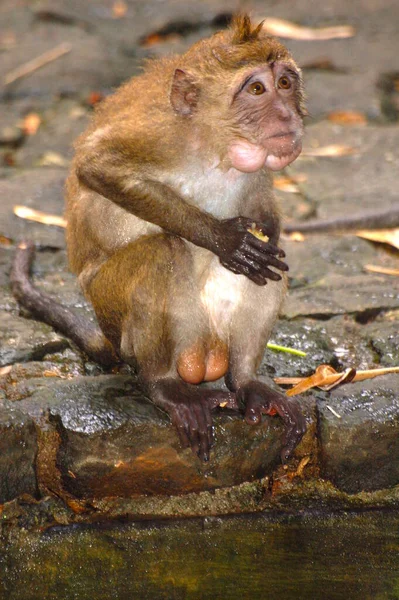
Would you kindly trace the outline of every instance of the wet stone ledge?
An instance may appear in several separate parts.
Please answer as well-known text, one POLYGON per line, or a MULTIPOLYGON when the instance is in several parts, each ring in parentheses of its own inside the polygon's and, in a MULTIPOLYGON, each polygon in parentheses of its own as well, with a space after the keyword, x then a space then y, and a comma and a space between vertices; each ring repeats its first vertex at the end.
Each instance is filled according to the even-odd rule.
POLYGON ((132 375, 122 373, 91 376, 79 374, 82 367, 73 352, 68 351, 69 369, 75 368, 75 378, 69 379, 59 370, 55 377, 55 354, 45 361, 14 365, 8 374, 1 378, 0 403, 1 454, 0 459, 0 503, 7 514, 14 501, 45 506, 51 497, 64 506, 62 522, 81 522, 130 516, 136 518, 183 516, 276 510, 295 512, 311 507, 350 507, 397 506, 399 502, 399 379, 396 375, 344 386, 330 393, 317 392, 303 396, 301 401, 308 421, 308 431, 288 465, 282 467, 279 457, 282 445, 283 427, 279 418, 265 417, 260 427, 250 427, 235 413, 221 409, 214 414, 215 442, 209 463, 203 463, 188 449, 181 448, 175 431, 168 418, 143 397, 132 375))
MULTIPOLYGON (((40 432, 41 444, 36 461, 39 488, 43 489, 56 480, 60 489, 50 491, 69 494, 79 499, 102 498, 110 496, 127 497, 134 495, 170 495, 201 491, 240 484, 269 474, 279 461, 283 428, 279 419, 269 419, 260 427, 248 427, 240 415, 221 409, 215 417, 215 443, 209 463, 202 463, 190 450, 181 448, 174 428, 167 417, 142 396, 132 377, 125 375, 106 375, 79 377, 69 380, 45 377, 34 378, 16 383, 10 372, 10 383, 3 385, 6 397, 0 405, 4 414, 17 411, 31 435, 29 442, 32 447, 36 445, 34 423, 40 432), (46 480, 40 482, 40 476, 43 472, 46 480)), ((27 487, 21 491, 17 482, 9 486, 21 492, 32 493, 31 482, 27 479, 27 487)), ((13 473, 7 473, 5 463, 0 478, 13 478, 13 473)), ((32 469, 35 457, 34 451, 28 457, 32 469)), ((10 499, 8 493, 0 498, 0 503, 10 499)), ((15 429, 22 427, 17 420, 15 429)))

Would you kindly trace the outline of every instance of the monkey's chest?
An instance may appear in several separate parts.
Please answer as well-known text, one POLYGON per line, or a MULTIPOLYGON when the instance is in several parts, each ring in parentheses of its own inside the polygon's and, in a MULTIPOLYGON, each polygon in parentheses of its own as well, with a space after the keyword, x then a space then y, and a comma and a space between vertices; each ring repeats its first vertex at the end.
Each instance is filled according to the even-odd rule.
POLYGON ((220 169, 216 168, 203 169, 198 167, 193 169, 187 174, 182 175, 180 174, 172 176, 168 182, 187 202, 194 205, 218 218, 226 218, 237 216, 244 196, 244 190, 247 184, 247 175, 236 172, 224 172, 220 169))

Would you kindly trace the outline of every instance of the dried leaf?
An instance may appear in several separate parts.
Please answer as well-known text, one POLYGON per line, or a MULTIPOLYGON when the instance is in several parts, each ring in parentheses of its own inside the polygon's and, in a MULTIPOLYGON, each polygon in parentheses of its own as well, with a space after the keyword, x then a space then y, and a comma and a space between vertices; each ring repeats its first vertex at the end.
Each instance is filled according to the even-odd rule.
POLYGON ((382 274, 397 276, 399 276, 399 269, 396 269, 379 266, 376 266, 368 264, 364 266, 364 270, 371 272, 382 274))
POLYGON ((68 499, 70 498, 66 499, 66 503, 71 510, 76 514, 80 514, 85 512, 86 510, 86 505, 84 501, 82 501, 74 499, 68 499))
POLYGON ((336 66, 329 58, 319 58, 301 65, 302 70, 318 70, 329 71, 339 73, 347 73, 348 69, 336 66))
POLYGON ((348 110, 347 111, 341 110, 336 110, 338 111, 333 111, 328 114, 327 117, 328 120, 342 125, 367 125, 367 120, 366 116, 362 113, 358 111, 354 111, 348 110))
POLYGON ((0 370, 0 377, 3 376, 4 376, 11 372, 12 368, 12 367, 10 364, 9 366, 1 367, 0 370))
POLYGON ((11 239, 6 237, 7 236, 0 235, 0 245, 6 246, 10 246, 12 245, 12 241, 11 239))
POLYGON ((63 218, 57 215, 48 214, 25 206, 15 205, 13 210, 14 214, 19 217, 24 219, 33 221, 41 223, 47 225, 54 225, 65 228, 66 226, 66 220, 63 218))
POLYGON ((102 100, 103 100, 104 96, 101 92, 97 91, 91 91, 86 101, 89 106, 93 106, 97 104, 102 100))
POLYGON ((285 239, 288 239, 295 242, 304 242, 305 240, 305 235, 299 232, 293 232, 288 234, 284 233, 282 237, 285 239))
POLYGON ((339 144, 333 144, 331 145, 318 147, 318 148, 307 149, 303 150, 300 156, 305 157, 337 157, 351 155, 358 153, 357 149, 350 146, 339 144))
POLYGON ((122 0, 116 0, 113 5, 112 10, 112 14, 114 19, 119 19, 125 16, 127 12, 128 9, 128 5, 122 0))
POLYGON ((43 372, 43 376, 46 377, 62 377, 61 373, 57 370, 58 371, 52 370, 46 370, 43 372))
POLYGON ((375 378, 375 377, 391 373, 399 373, 399 367, 389 367, 385 368, 372 369, 368 370, 358 371, 357 372, 353 380, 354 381, 363 381, 363 380, 375 378))
POLYGON ((305 467, 309 462, 310 460, 310 456, 306 456, 302 458, 296 470, 295 475, 295 476, 302 477, 303 475, 303 471, 305 467))
POLYGON ((348 368, 332 383, 324 385, 320 385, 319 387, 324 391, 329 391, 339 385, 343 383, 348 383, 352 381, 356 375, 356 370, 352 368, 348 368))
POLYGON ((24 119, 21 127, 25 135, 35 135, 41 123, 41 117, 36 113, 29 113, 24 119))
POLYGON ((160 34, 154 33, 155 34, 150 34, 146 36, 144 40, 141 43, 142 46, 149 47, 160 43, 165 40, 164 39, 160 34))
POLYGON ((38 162, 38 166, 54 166, 52 165, 58 166, 65 167, 69 164, 68 160, 64 158, 61 154, 51 151, 50 151, 43 154, 41 158, 38 162))
POLYGON ((275 177, 273 181, 274 188, 289 193, 300 193, 300 190, 297 184, 303 182, 307 180, 307 176, 303 174, 299 174, 295 176, 281 177, 275 177))
POLYGON ((340 376, 331 366, 327 365, 321 365, 316 368, 315 373, 309 377, 303 379, 292 388, 286 392, 287 396, 291 396, 299 394, 304 392, 314 387, 319 387, 323 385, 328 385, 336 380, 340 376), (330 382, 329 378, 332 374, 334 378, 330 382))
POLYGON ((394 229, 368 230, 363 230, 355 232, 357 236, 368 240, 391 245, 398 249, 399 249, 399 227, 394 229))
POLYGON ((279 385, 290 384, 295 386, 286 392, 287 396, 293 396, 304 392, 314 387, 318 387, 324 389, 330 389, 336 385, 343 383, 355 382, 364 380, 391 373, 399 373, 399 367, 392 367, 357 371, 354 369, 348 369, 343 373, 336 372, 330 365, 320 365, 316 370, 314 374, 309 377, 304 378, 292 377, 278 377, 273 380, 279 385))
POLYGON ((347 25, 317 28, 302 26, 286 20, 268 17, 263 22, 263 29, 269 34, 291 39, 306 40, 324 40, 353 37, 356 32, 354 27, 347 25))

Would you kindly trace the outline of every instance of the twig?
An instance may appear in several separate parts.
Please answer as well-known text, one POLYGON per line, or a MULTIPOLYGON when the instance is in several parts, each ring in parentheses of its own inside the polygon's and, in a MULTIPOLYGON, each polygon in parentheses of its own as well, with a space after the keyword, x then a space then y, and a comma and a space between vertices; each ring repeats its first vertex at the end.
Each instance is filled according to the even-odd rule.
POLYGON ((338 414, 330 405, 326 404, 327 409, 331 411, 331 413, 335 416, 340 419, 342 418, 341 415, 338 414))
POLYGON ((72 50, 72 45, 68 43, 63 43, 46 52, 34 59, 15 69, 7 74, 4 79, 4 84, 7 85, 29 74, 51 62, 68 53, 72 50))

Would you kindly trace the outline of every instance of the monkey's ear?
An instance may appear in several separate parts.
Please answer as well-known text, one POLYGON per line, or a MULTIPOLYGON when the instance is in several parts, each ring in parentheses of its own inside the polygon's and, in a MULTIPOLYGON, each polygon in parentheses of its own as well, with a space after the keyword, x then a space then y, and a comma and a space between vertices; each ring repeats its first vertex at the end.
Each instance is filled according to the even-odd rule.
POLYGON ((183 115, 188 115, 192 114, 198 102, 199 94, 199 90, 191 76, 181 69, 175 69, 170 95, 170 99, 172 106, 176 113, 183 115))

